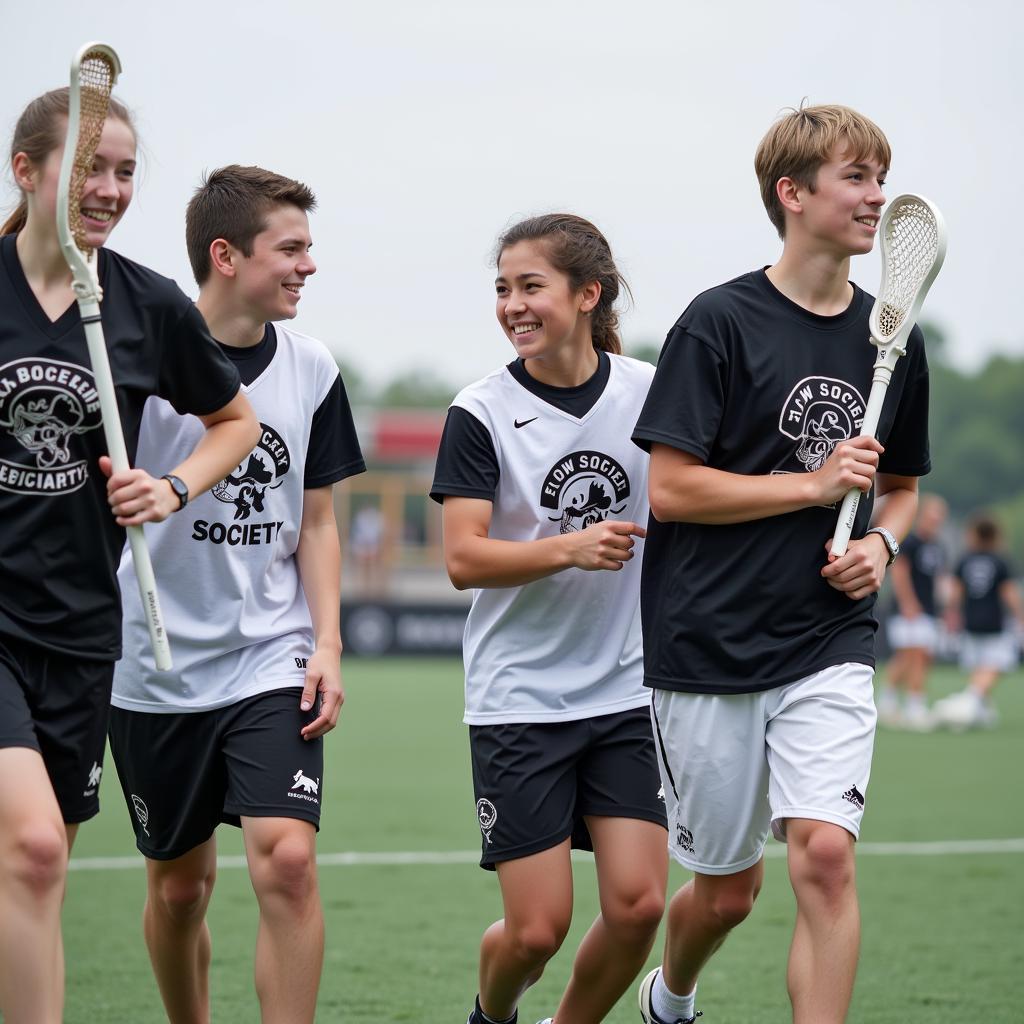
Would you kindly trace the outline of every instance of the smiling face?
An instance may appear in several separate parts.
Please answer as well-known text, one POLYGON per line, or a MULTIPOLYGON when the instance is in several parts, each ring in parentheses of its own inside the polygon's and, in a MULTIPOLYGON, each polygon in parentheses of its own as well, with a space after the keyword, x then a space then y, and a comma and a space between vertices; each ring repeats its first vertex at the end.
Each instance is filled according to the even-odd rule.
POLYGON ((253 239, 251 256, 246 256, 236 249, 233 253, 238 297, 257 321, 276 321, 294 318, 306 278, 317 270, 310 253, 311 242, 307 213, 288 202, 270 209, 265 218, 265 227, 253 239))
MULTIPOLYGON (((111 117, 106 120, 90 173, 86 181, 79 206, 86 244, 91 248, 98 248, 105 244, 111 232, 129 206, 133 196, 136 165, 136 139, 133 131, 123 120, 111 117)), ((28 219, 41 218, 48 224, 55 223, 59 176, 64 149, 61 145, 50 152, 40 167, 34 167, 24 153, 16 154, 12 162, 18 183, 28 196, 28 219)))
POLYGON ((863 157, 852 154, 844 147, 836 146, 830 158, 820 166, 816 176, 814 189, 800 187, 797 191, 799 210, 787 218, 786 241, 794 231, 816 248, 829 251, 840 258, 871 252, 877 232, 882 208, 886 200, 882 190, 888 170, 874 157, 863 157))
POLYGON ((496 283, 496 317, 520 358, 563 363, 593 352, 590 324, 586 314, 594 308, 600 296, 600 286, 594 281, 577 291, 573 289, 569 277, 551 264, 541 242, 521 241, 505 248, 500 255, 496 283))

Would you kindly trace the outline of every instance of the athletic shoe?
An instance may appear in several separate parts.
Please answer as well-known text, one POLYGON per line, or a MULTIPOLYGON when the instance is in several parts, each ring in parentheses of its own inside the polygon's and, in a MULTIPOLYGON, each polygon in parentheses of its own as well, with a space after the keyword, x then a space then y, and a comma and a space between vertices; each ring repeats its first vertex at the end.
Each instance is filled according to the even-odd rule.
POLYGON ((692 1024, 698 1018, 703 1016, 702 1012, 698 1011, 690 1018, 678 1018, 674 1021, 664 1021, 654 1011, 652 1003, 652 994, 654 983, 660 971, 660 967, 656 967, 646 975, 641 984, 639 991, 639 1007, 643 1024, 692 1024))
POLYGON ((976 694, 969 689, 951 695, 937 702, 933 708, 935 719, 940 723, 955 731, 962 731, 972 728, 989 725, 989 718, 986 714, 984 704, 976 694))
POLYGON ((908 704, 905 709, 900 727, 907 731, 922 733, 933 731, 937 725, 933 713, 923 704, 908 704))

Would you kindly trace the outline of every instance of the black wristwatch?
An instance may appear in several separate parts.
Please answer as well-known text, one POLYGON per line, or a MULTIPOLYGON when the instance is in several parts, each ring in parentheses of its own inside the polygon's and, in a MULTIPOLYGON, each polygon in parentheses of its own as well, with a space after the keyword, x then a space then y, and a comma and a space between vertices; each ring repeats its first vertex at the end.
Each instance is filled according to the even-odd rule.
POLYGON ((172 474, 165 474, 160 478, 168 482, 180 502, 178 510, 182 509, 187 505, 189 498, 189 491, 187 485, 178 477, 172 474))
POLYGON ((891 566, 899 553, 900 549, 900 545, 896 538, 886 527, 877 526, 871 528, 866 531, 865 536, 872 533, 877 534, 881 537, 889 553, 887 566, 891 566))

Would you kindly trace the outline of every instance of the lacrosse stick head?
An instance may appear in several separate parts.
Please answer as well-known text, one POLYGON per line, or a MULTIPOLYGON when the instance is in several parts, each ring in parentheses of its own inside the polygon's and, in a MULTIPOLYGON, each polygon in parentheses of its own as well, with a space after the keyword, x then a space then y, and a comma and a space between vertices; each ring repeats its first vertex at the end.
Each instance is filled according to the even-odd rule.
POLYGON ((902 353, 928 291, 942 265, 946 250, 946 230, 942 215, 933 203, 919 195, 903 194, 892 200, 883 215, 881 225, 882 278, 880 288, 869 319, 872 342, 880 347, 894 347, 902 353))
POLYGON ((120 62, 114 50, 104 43, 87 43, 80 49, 72 60, 70 78, 68 128, 58 184, 57 213, 58 236, 65 256, 78 283, 91 255, 81 220, 80 206, 83 193, 108 114, 111 91, 120 72, 120 62))

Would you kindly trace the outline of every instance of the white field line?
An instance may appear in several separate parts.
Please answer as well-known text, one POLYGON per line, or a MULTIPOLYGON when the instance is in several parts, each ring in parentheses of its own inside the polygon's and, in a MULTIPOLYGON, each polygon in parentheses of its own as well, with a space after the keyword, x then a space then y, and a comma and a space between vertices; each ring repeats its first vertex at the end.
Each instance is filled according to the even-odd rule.
MULTIPOLYGON (((931 841, 927 842, 862 842, 857 845, 857 856, 932 856, 1024 853, 1024 838, 931 841)), ((322 867, 375 866, 404 866, 470 864, 479 862, 479 851, 406 851, 402 852, 355 852, 325 853, 318 855, 317 862, 322 867)), ((72 858, 68 866, 70 871, 98 871, 142 868, 145 864, 141 855, 114 857, 72 858)), ((245 856, 222 856, 217 859, 218 869, 246 868, 245 856)), ((767 858, 785 857, 785 845, 772 842, 764 849, 767 858)))

